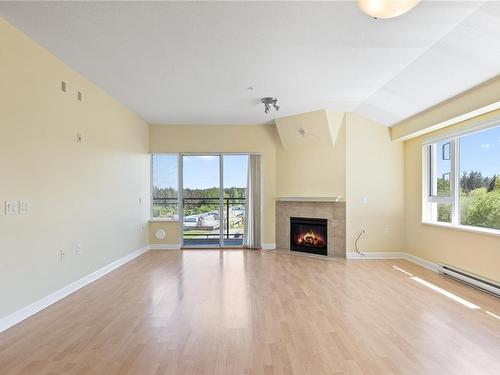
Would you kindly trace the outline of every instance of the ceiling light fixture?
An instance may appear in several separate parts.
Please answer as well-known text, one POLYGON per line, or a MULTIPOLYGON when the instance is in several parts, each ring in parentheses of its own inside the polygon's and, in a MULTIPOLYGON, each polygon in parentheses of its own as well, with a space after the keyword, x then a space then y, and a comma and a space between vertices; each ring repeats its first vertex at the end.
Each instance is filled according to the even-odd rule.
POLYGON ((407 12, 416 6, 421 0, 357 0, 358 6, 364 13, 376 19, 381 18, 393 18, 401 15, 407 12))
POLYGON ((264 104, 265 108, 264 112, 267 114, 270 110, 272 105, 276 111, 279 111, 280 107, 280 106, 277 105, 277 98, 271 97, 263 97, 262 99, 261 97, 261 102, 264 104))

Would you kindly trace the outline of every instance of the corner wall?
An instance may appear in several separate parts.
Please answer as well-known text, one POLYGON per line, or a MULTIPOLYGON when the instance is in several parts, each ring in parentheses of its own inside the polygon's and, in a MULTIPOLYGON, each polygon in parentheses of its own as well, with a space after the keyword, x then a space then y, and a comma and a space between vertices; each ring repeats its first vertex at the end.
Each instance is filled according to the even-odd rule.
POLYGON ((406 230, 405 237, 405 249, 409 253, 436 263, 445 263, 493 280, 500 282, 500 237, 486 234, 469 232, 429 225, 422 224, 422 143, 424 139, 444 135, 448 133, 469 128, 477 123, 500 115, 500 110, 489 113, 463 122, 456 125, 415 138, 405 142, 405 226, 406 230))
POLYGON ((353 113, 347 113, 346 118, 346 246, 346 251, 351 252, 355 250, 354 243, 356 238, 362 229, 366 229, 366 234, 359 239, 359 249, 364 252, 403 252, 404 237, 404 151, 402 142, 391 141, 389 128, 353 113))
POLYGON ((149 214, 149 184, 148 125, 142 120, 9 24, 0 18, 0 202, 2 206, 0 214, 0 318, 5 316, 75 281, 126 255, 147 245, 147 221, 149 214), (4 215, 4 201, 28 201, 30 211, 26 214, 4 215), (83 102, 76 101, 76 90, 83 91, 83 102), (61 80, 67 81, 67 93, 61 92, 61 80), (77 144, 77 132, 82 134, 82 144, 77 144), (81 253, 76 255, 76 245, 81 244, 81 253), (58 259, 61 249, 65 254, 64 260, 58 259))
POLYGON ((346 202, 346 251, 351 252, 355 250, 354 241, 363 227, 368 232, 359 240, 359 250, 366 252, 400 252, 404 250, 404 148, 402 142, 391 141, 389 128, 378 123, 364 118, 353 113, 346 113, 336 136, 334 146, 328 147, 318 145, 314 147, 290 147, 284 148, 281 144, 277 144, 277 196, 329 197, 341 195, 346 202))

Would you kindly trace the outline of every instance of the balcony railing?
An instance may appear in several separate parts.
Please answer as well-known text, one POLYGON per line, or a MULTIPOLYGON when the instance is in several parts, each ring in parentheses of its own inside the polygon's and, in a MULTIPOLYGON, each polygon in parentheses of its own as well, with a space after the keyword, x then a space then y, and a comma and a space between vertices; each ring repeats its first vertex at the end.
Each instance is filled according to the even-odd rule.
MULTIPOLYGON (((219 206, 220 202, 220 198, 183 198, 183 235, 185 239, 195 240, 200 239, 212 239, 216 240, 220 236, 219 229, 221 227, 219 206)), ((231 198, 225 197, 223 200, 223 211, 224 219, 223 223, 225 239, 242 239, 245 216, 245 198, 231 198), (235 229, 236 226, 242 230, 234 230, 232 234, 230 229, 235 229)), ((157 217, 174 218, 178 218, 178 198, 153 198, 153 216, 157 217)))

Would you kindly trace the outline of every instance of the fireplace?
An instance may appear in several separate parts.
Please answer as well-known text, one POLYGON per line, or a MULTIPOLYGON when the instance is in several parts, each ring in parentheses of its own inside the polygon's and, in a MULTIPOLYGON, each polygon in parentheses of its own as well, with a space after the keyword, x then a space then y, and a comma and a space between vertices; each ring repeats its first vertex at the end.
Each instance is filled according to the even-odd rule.
POLYGON ((295 217, 290 217, 290 250, 322 255, 327 255, 327 219, 295 217))

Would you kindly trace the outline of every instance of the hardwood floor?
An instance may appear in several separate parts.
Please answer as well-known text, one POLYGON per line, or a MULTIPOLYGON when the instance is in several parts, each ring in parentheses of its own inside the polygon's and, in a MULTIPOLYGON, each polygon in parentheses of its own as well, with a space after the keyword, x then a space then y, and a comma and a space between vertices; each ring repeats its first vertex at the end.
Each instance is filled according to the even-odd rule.
POLYGON ((235 250, 188 250, 182 251, 151 251, 5 332, 0 335, 0 374, 312 374, 386 374, 390 373, 417 374, 500 374, 500 320, 486 311, 500 316, 500 300, 402 260, 326 261, 271 252, 235 250), (402 270, 479 306, 472 309, 418 282, 402 270))

